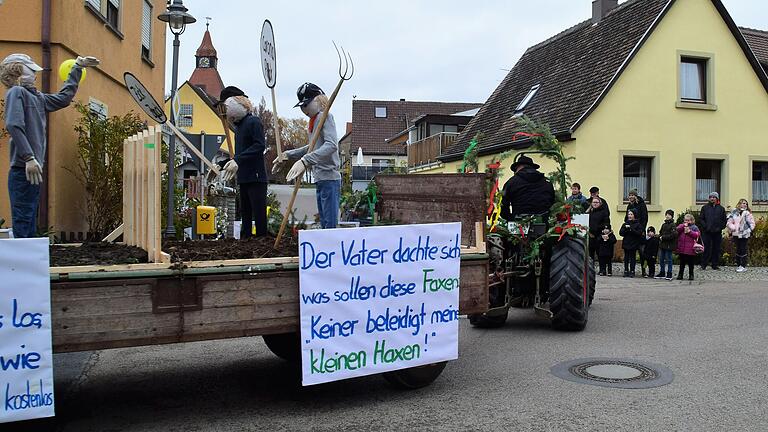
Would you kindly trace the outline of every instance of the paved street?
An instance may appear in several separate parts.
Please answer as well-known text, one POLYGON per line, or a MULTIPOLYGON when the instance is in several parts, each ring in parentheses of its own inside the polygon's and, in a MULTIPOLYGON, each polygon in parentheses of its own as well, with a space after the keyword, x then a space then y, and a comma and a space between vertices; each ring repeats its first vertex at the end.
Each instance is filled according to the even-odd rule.
MULTIPOLYGON (((247 431, 270 430, 404 430, 657 431, 768 431, 768 277, 767 269, 752 269, 739 281, 668 282, 644 279, 600 278, 588 328, 582 333, 557 333, 529 310, 515 310, 504 328, 492 330, 472 329, 464 318, 460 325, 460 358, 449 366, 432 386, 416 391, 396 391, 377 375, 302 389, 297 371, 268 352, 260 338, 56 355, 57 420, 23 424, 10 430, 103 431, 247 431), (551 366, 562 361, 590 357, 628 358, 665 365, 674 371, 674 381, 666 386, 644 390, 623 390, 584 385, 562 380, 549 372, 551 366)), ((699 273, 706 279, 722 279, 736 274, 731 270, 699 273)))

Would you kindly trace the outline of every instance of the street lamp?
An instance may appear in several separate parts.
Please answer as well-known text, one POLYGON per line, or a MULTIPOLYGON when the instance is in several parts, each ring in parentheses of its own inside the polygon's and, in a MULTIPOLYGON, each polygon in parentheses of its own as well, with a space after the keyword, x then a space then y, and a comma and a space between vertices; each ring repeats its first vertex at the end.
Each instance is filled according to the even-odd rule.
MULTIPOLYGON (((187 13, 188 9, 183 4, 183 0, 174 0, 168 3, 167 10, 157 17, 160 21, 167 22, 171 31, 174 36, 173 49, 172 83, 171 96, 170 123, 175 126, 176 122, 173 104, 177 89, 179 45, 180 47, 179 36, 186 30, 186 25, 196 22, 196 19, 191 15, 187 13)), ((163 235, 167 238, 175 238, 176 234, 174 224, 174 201, 175 179, 175 134, 171 133, 169 141, 169 155, 167 167, 168 179, 167 216, 166 229, 163 235)))

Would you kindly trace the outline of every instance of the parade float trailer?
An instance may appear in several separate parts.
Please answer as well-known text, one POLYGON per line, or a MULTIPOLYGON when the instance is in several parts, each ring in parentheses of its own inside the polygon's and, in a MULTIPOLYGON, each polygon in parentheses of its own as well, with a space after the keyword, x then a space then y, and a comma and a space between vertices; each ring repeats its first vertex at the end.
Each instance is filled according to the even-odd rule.
MULTIPOLYGON (((132 154, 126 168, 135 172, 126 174, 125 221, 122 233, 127 243, 140 246, 148 252, 151 262, 144 264, 50 267, 53 350, 57 353, 84 351, 242 337, 263 336, 269 348, 283 358, 296 359, 298 351, 299 307, 299 261, 297 256, 286 257, 208 261, 170 262, 169 255, 160 250, 159 227, 159 181, 144 164, 158 164, 155 147, 148 142, 159 138, 159 130, 142 135, 141 154, 132 154)), ((462 222, 459 309, 461 315, 481 313, 487 311, 489 270, 484 238, 485 174, 430 175, 428 176, 391 175, 377 179, 380 217, 406 224, 433 222, 462 222)), ((420 387, 433 381, 443 369, 443 364, 391 372, 384 375, 388 380, 404 387, 420 387)), ((352 236, 361 228, 347 228, 352 236)))

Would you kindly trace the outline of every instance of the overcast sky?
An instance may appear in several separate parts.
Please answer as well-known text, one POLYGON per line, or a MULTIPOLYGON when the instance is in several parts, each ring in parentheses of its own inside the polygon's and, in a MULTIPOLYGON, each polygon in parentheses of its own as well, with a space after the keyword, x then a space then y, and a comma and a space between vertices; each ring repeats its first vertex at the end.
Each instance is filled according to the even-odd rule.
MULTIPOLYGON (((201 41, 205 28, 205 17, 211 17, 210 30, 219 59, 218 69, 225 85, 238 85, 256 104, 263 95, 271 106, 269 89, 265 86, 260 64, 259 40, 263 21, 268 18, 273 24, 277 51, 277 112, 286 118, 303 116, 298 108, 294 108, 297 87, 305 81, 316 83, 329 95, 338 81, 338 61, 331 40, 344 46, 353 56, 356 75, 344 85, 332 109, 340 138, 344 131, 345 122, 351 121, 352 99, 440 101, 449 102, 484 102, 527 48, 591 16, 591 0, 483 1, 471 2, 454 0, 430 1, 390 0, 377 2, 329 0, 319 1, 185 0, 184 4, 198 21, 189 26, 181 37, 179 83, 189 78, 194 68, 194 53, 201 41)), ((738 25, 768 30, 768 0, 722 0, 738 25)), ((172 36, 169 31, 167 38, 167 88, 171 88, 172 36)))

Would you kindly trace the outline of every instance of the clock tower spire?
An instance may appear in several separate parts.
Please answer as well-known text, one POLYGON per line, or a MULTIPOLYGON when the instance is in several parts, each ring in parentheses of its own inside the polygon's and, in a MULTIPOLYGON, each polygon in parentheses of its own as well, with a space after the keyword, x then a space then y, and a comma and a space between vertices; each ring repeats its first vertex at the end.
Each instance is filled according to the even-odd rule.
POLYGON ((206 17, 206 29, 202 41, 195 54, 196 60, 196 67, 189 79, 190 83, 198 87, 215 100, 217 100, 221 91, 224 87, 223 82, 217 70, 218 62, 217 52, 212 43, 209 25, 210 17, 206 17))

